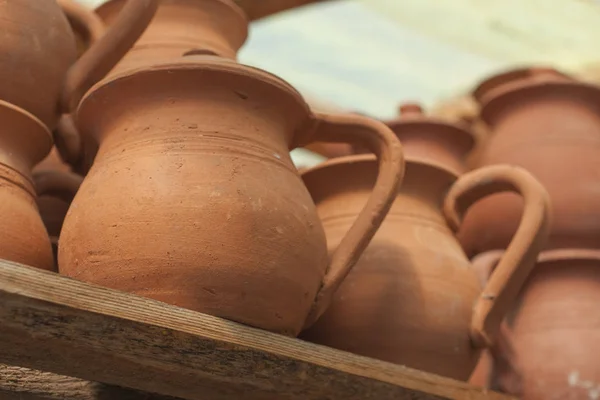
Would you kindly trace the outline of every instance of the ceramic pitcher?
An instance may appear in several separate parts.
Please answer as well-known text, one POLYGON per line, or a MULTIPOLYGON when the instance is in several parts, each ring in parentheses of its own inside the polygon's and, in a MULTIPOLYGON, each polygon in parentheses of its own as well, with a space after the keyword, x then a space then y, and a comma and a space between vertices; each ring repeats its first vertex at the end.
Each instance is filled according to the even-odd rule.
POLYGON ((59 271, 65 275, 293 336, 319 316, 381 222, 392 201, 404 170, 400 143, 385 125, 363 117, 314 114, 294 88, 272 74, 218 57, 197 56, 192 60, 123 72, 93 87, 82 101, 78 114, 79 123, 100 142, 99 152, 66 217, 59 242, 59 271), (380 171, 370 199, 337 249, 329 259, 324 232, 313 203, 290 158, 289 150, 317 139, 338 142, 364 141, 378 155, 380 171))
MULTIPOLYGON (((461 380, 467 380, 476 365, 481 350, 494 343, 499 325, 528 274, 547 235, 548 198, 544 188, 527 172, 517 167, 495 166, 477 170, 458 177, 454 172, 427 161, 407 157, 404 181, 385 220, 356 265, 336 294, 330 307, 314 326, 302 334, 303 338, 321 344, 461 380), (521 222, 498 268, 483 288, 453 233, 459 225, 462 213, 482 197, 501 191, 512 191, 522 195, 525 205, 521 222)), ((325 229, 328 246, 334 250, 343 233, 365 203, 375 181, 378 166, 372 157, 362 155, 331 160, 305 172, 303 178, 315 203, 325 229)))
MULTIPOLYGON (((490 127, 491 134, 487 144, 479 159, 479 167, 504 163, 521 166, 533 174, 547 188, 553 205, 552 216, 552 226, 547 248, 598 248, 600 233, 600 192, 595 188, 600 179, 600 158, 597 153, 600 146, 600 110, 597 105, 600 98, 600 87, 575 80, 553 70, 534 69, 527 78, 514 80, 498 86, 485 96, 482 108, 482 117, 490 127)), ((505 248, 518 223, 521 206, 520 200, 514 194, 498 194, 485 199, 473 207, 466 216, 458 236, 468 254, 473 255, 490 250, 505 248)))
MULTIPOLYGON (((497 382, 501 390, 527 400, 542 400, 555 398, 574 400, 595 398, 600 390, 600 366, 596 357, 600 352, 600 314, 597 310, 600 290, 600 278, 598 271, 600 264, 600 251, 584 249, 560 249, 541 253, 533 270, 520 292, 517 300, 507 319, 508 330, 502 332, 512 343, 512 351, 507 357, 512 365, 510 369, 495 367, 491 378, 497 382), (519 386, 511 386, 510 382, 519 382, 519 386)), ((491 262, 488 267, 492 267, 496 262, 491 262)))

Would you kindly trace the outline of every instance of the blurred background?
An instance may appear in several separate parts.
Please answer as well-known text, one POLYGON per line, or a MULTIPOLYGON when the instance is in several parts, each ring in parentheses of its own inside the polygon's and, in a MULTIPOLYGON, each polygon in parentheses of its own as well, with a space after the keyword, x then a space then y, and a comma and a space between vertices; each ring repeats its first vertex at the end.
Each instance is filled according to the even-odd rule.
MULTIPOLYGON (((375 117, 388 118, 395 115, 399 101, 418 101, 428 108, 436 107, 468 93, 478 81, 501 70, 521 65, 548 64, 586 79, 596 80, 596 62, 600 56, 600 0, 330 0, 316 3, 271 16, 251 23, 249 39, 239 54, 240 62, 265 69, 285 79, 303 93, 312 105, 362 112, 375 117)), ((104 0, 79 0, 88 6, 97 7, 104 0)))

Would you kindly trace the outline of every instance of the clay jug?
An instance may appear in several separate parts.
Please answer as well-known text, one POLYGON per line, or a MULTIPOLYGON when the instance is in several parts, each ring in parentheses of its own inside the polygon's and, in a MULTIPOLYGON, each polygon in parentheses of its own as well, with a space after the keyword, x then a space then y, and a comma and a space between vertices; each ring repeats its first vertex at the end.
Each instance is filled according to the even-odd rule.
POLYGON ((80 124, 100 142, 99 152, 66 217, 59 242, 59 271, 68 276, 281 333, 295 335, 319 316, 381 222, 390 205, 402 175, 403 163, 399 141, 385 125, 363 117, 314 114, 294 88, 272 74, 218 57, 199 56, 192 60, 123 72, 93 87, 82 101, 77 113, 80 124), (379 156, 380 174, 367 204, 336 251, 329 260, 323 229, 313 204, 291 160, 289 150, 317 139, 339 142, 364 141, 379 156))
POLYGON ((398 118, 385 122, 394 132, 403 144, 404 151, 407 157, 414 157, 435 163, 459 175, 467 171, 466 159, 475 144, 475 138, 464 122, 449 122, 433 116, 426 116, 421 106, 415 103, 405 103, 399 107, 400 114, 398 118))
MULTIPOLYGON (((151 24, 119 65, 115 68, 114 73, 130 68, 146 66, 163 61, 173 62, 183 57, 199 54, 211 54, 236 60, 238 51, 244 43, 248 34, 248 21, 243 11, 231 0, 162 0, 151 24)), ((116 17, 125 3, 125 0, 110 0, 97 8, 96 12, 108 26, 112 25, 116 17)))
MULTIPOLYGON (((494 343, 499 324, 534 263, 537 254, 547 235, 548 200, 544 188, 529 174, 520 168, 508 166, 493 166, 468 173, 459 178, 453 171, 427 161, 407 157, 404 181, 385 220, 356 265, 336 294, 330 307, 312 328, 303 333, 302 337, 313 342, 461 380, 467 380, 475 367, 482 349, 494 343), (470 205, 486 195, 502 191, 513 191, 521 194, 526 204, 521 223, 501 263, 483 289, 453 233, 460 224, 460 216, 470 205)), ((375 180, 377 165, 372 157, 363 155, 330 160, 304 173, 303 178, 315 203, 325 229, 328 245, 332 250, 340 242, 341 234, 363 206, 375 180)))
POLYGON ((0 240, 0 259, 8 260, 35 267, 48 270, 55 270, 50 242, 36 206, 36 195, 31 172, 33 166, 41 161, 48 153, 52 145, 51 133, 43 123, 33 115, 22 109, 6 102, 0 100, 0 119, 3 127, 0 137, 0 213, 2 217, 2 240, 0 240))
POLYGON ((521 291, 518 300, 507 321, 510 329, 506 332, 514 346, 514 351, 510 358, 515 367, 507 371, 495 368, 494 375, 502 390, 528 400, 564 399, 569 400, 589 399, 597 396, 600 390, 600 366, 597 357, 600 352, 600 314, 597 310, 600 290, 600 251, 583 249, 559 249, 541 253, 537 263, 521 291), (518 392, 505 384, 515 380, 522 382, 518 392))
MULTIPOLYGON (((482 117, 491 128, 492 133, 479 161, 480 166, 506 163, 521 166, 533 174, 548 190, 553 204, 552 226, 547 248, 597 248, 600 244, 597 239, 600 235, 600 193, 595 188, 596 182, 600 181, 600 158, 597 151, 600 146, 600 110, 597 105, 600 94, 600 87, 576 81, 554 71, 540 69, 532 71, 529 78, 507 83, 495 89, 487 96, 482 108, 482 117)), ((459 234, 460 240, 468 254, 472 255, 490 250, 505 248, 518 222, 521 206, 519 199, 511 194, 499 194, 483 200, 469 211, 459 234)))

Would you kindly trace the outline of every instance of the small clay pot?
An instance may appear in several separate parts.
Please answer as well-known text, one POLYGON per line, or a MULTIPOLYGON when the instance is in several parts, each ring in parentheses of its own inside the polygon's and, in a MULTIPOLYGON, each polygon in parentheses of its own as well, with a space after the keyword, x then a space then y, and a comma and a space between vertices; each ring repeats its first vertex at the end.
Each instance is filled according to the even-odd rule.
POLYGON ((0 118, 3 128, 0 134, 0 214, 2 216, 2 233, 0 243, 0 258, 43 269, 50 270, 55 270, 50 242, 36 206, 36 194, 33 183, 31 173, 33 166, 41 161, 50 150, 52 145, 52 139, 51 134, 44 124, 30 113, 6 102, 0 101, 0 118))
POLYGON ((266 72, 217 57, 204 56, 182 62, 127 71, 103 81, 90 90, 79 107, 78 119, 84 131, 94 136, 100 144, 98 154, 65 219, 59 243, 59 269, 64 275, 293 336, 323 313, 332 295, 369 242, 390 206, 402 176, 403 161, 400 143, 385 125, 360 116, 313 114, 298 92, 282 80, 266 72), (363 140, 379 155, 379 176, 371 197, 336 252, 329 259, 323 228, 310 197, 291 160, 288 150, 306 145, 317 138, 339 142, 363 140))
POLYGON ((494 374, 503 391, 517 395, 526 400, 566 399, 574 400, 594 398, 599 391, 600 367, 597 357, 600 352, 600 314, 598 310, 600 287, 600 251, 581 249, 561 249, 541 253, 537 263, 519 294, 519 298, 507 321, 510 329, 505 333, 513 345, 513 352, 509 358, 514 367, 505 371, 495 367, 494 374), (516 391, 505 383, 520 380, 520 390, 516 391))
MULTIPOLYGON (((406 161, 405 179, 385 220, 356 265, 335 295, 332 304, 314 326, 301 334, 304 339, 354 353, 387 361, 461 380, 467 380, 476 366, 481 350, 493 344, 501 321, 534 263, 547 234, 548 199, 543 187, 526 171, 512 166, 494 166, 464 174, 460 178, 452 171, 432 163, 412 158, 406 161), (453 233, 459 224, 459 215, 479 199, 489 194, 507 190, 521 193, 526 204, 521 225, 494 275, 483 289, 453 233)), ((329 248, 334 249, 366 200, 375 182, 377 164, 372 157, 363 155, 330 160, 304 173, 303 179, 310 192, 324 226, 329 248)))
MULTIPOLYGON (((599 248, 600 226, 596 218, 600 213, 600 193, 594 187, 600 179, 600 160, 597 149, 600 145, 600 110, 597 105, 600 100, 600 87, 576 81, 554 71, 538 69, 531 72, 529 78, 507 83, 494 89, 487 97, 482 109, 482 118, 490 126, 492 133, 479 160, 479 166, 484 166, 505 163, 521 166, 533 174, 548 190, 553 205, 551 233, 547 248, 599 248)), ((513 194, 498 194, 485 199, 470 209, 458 235, 468 255, 472 255, 495 249, 504 249, 518 223, 522 203, 513 194)))
POLYGON ((405 103, 399 107, 400 114, 399 118, 385 122, 395 133, 402 143, 406 156, 428 161, 439 165, 459 175, 467 171, 465 162, 468 155, 475 145, 474 135, 469 131, 467 125, 461 122, 453 123, 438 118, 425 115, 421 106, 415 103, 405 103))
MULTIPOLYGON (((117 73, 126 69, 153 65, 158 62, 175 62, 182 57, 211 54, 236 60, 238 51, 245 41, 248 34, 248 21, 243 11, 231 0, 162 0, 154 18, 148 28, 126 56, 112 73, 117 73)), ((96 12, 108 26, 112 25, 116 17, 125 3, 125 0, 110 0, 97 8, 96 12)))

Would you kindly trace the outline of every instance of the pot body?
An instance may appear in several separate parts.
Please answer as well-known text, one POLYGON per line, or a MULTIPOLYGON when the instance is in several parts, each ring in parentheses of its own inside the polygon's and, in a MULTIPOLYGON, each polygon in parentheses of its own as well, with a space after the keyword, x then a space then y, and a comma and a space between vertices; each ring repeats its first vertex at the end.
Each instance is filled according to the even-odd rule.
POLYGON ((52 130, 58 120, 57 105, 60 92, 68 69, 75 60, 77 55, 74 35, 65 16, 56 1, 20 0, 18 1, 4 1, 0 3, 0 14, 2 18, 0 26, 3 36, 0 46, 0 100, 13 104, 33 114, 52 130))
MULTIPOLYGON (((403 184, 385 220, 358 262, 335 295, 333 303, 315 325, 302 334, 305 339, 343 350, 462 380, 468 379, 478 360, 479 351, 470 344, 469 329, 473 304, 482 289, 464 253, 445 222, 440 210, 446 192, 456 178, 454 174, 430 164, 410 160, 406 161, 406 170, 403 184)), ((315 202, 325 229, 329 251, 335 249, 365 203, 375 181, 377 169, 375 160, 368 156, 355 156, 337 159, 307 172, 302 176, 315 202)))
MULTIPOLYGON (((116 73, 127 69, 151 65, 161 61, 175 61, 185 56, 192 56, 196 54, 212 54, 233 59, 237 57, 237 52, 246 40, 248 32, 248 22, 244 13, 236 4, 229 0, 163 0, 149 26, 131 50, 115 68, 112 73, 116 73)), ((96 12, 108 26, 115 20, 121 8, 125 4, 125 0, 111 0, 98 7, 96 12)))
POLYGON ((528 400, 557 399, 574 400, 595 398, 600 390, 600 364, 597 359, 600 352, 600 313, 598 313, 598 303, 600 299, 600 253, 595 251, 593 257, 580 257, 577 250, 570 255, 562 255, 558 257, 547 257, 538 262, 522 291, 516 307, 510 319, 510 337, 514 347, 514 364, 518 367, 508 371, 516 375, 515 370, 521 370, 516 377, 504 375, 499 376, 499 383, 516 378, 522 382, 522 398, 528 400))
MULTIPOLYGON (((575 83, 547 83, 530 86, 507 92, 493 98, 483 106, 483 115, 493 130, 485 149, 478 160, 479 166, 504 163, 521 166, 533 174, 545 187, 550 195, 552 203, 552 226, 547 248, 597 248, 600 243, 597 239, 600 235, 600 192, 595 188, 600 180, 600 159, 597 154, 600 147, 600 111, 597 105, 597 100, 600 90, 592 86, 575 83)), ((469 209, 459 233, 460 240, 468 254, 472 255, 489 250, 506 248, 518 224, 522 208, 521 198, 513 194, 496 194, 480 201, 469 209)))
POLYGON ((290 159, 288 148, 296 132, 308 122, 309 109, 297 93, 271 75, 261 76, 249 68, 231 64, 232 73, 218 63, 204 68, 171 65, 122 75, 91 90, 80 106, 79 119, 84 130, 96 136, 100 144, 98 155, 74 200, 65 220, 59 243, 59 271, 74 278, 129 292, 280 333, 297 335, 313 302, 328 264, 324 232, 311 199, 290 159))

